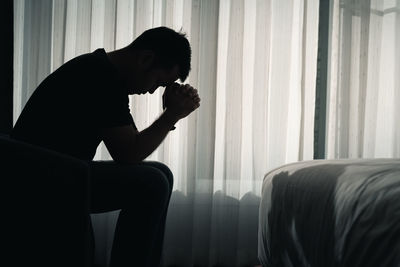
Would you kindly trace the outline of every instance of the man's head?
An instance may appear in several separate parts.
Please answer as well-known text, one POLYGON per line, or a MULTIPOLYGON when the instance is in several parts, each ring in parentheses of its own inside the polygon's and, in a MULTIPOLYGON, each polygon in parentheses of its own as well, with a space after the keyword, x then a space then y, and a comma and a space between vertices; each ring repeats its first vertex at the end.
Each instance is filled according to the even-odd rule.
POLYGON ((170 70, 176 65, 179 67, 179 79, 183 82, 187 77, 191 68, 191 50, 189 42, 186 38, 185 34, 177 32, 167 27, 158 27, 156 28, 150 29, 144 32, 133 41, 128 47, 129 49, 136 50, 148 50, 155 53, 155 58, 154 67, 170 70))
POLYGON ((174 82, 179 78, 183 82, 187 77, 191 68, 191 50, 189 42, 184 34, 175 31, 166 27, 160 27, 146 30, 132 42, 126 49, 136 55, 138 63, 137 69, 139 77, 135 77, 135 93, 144 93, 148 92, 152 93, 160 86, 165 86, 174 82))

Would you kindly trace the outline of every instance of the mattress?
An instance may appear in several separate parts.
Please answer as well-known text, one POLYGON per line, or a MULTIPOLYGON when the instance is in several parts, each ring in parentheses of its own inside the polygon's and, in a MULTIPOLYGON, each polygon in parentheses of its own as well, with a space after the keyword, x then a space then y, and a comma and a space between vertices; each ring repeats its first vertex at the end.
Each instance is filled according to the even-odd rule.
POLYGON ((355 267, 400 266, 400 159, 364 159, 348 160, 318 160, 299 162, 282 166, 266 174, 263 181, 262 194, 259 213, 258 248, 259 260, 263 266, 295 267, 308 266, 314 267, 343 266, 355 267))

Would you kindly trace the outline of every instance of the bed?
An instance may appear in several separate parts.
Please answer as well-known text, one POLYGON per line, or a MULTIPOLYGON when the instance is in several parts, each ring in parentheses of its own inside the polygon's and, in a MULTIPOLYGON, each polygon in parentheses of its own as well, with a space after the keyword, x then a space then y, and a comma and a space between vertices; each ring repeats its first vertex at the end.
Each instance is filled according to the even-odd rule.
POLYGON ((321 267, 336 266, 367 267, 400 266, 400 159, 364 159, 348 160, 318 160, 299 162, 282 166, 266 174, 263 181, 262 194, 259 213, 258 254, 262 266, 271 267, 289 267, 316 266, 321 267))

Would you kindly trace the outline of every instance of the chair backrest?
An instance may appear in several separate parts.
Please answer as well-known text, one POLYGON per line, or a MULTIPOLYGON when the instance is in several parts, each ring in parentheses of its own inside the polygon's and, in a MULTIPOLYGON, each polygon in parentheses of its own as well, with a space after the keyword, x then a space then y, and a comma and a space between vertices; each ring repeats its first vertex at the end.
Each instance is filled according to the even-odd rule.
POLYGON ((2 213, 0 223, 2 248, 0 252, 0 258, 5 262, 11 262, 10 266, 89 266, 89 258, 87 250, 90 238, 89 233, 89 169, 86 163, 77 159, 56 152, 15 140, 5 135, 0 135, 0 209, 2 213))

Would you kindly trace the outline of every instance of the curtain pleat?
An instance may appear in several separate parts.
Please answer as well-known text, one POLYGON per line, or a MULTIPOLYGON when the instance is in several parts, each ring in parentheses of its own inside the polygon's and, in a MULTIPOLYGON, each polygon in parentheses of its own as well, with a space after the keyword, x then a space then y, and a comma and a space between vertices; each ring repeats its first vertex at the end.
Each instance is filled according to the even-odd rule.
POLYGON ((333 1, 331 13, 332 20, 330 32, 330 47, 328 79, 328 99, 327 120, 328 124, 327 137, 327 158, 370 158, 387 157, 391 158, 400 156, 399 141, 399 128, 400 120, 398 115, 400 98, 399 91, 399 54, 398 50, 400 37, 400 1, 386 1, 374 0, 358 1, 352 0, 340 1, 333 1))

